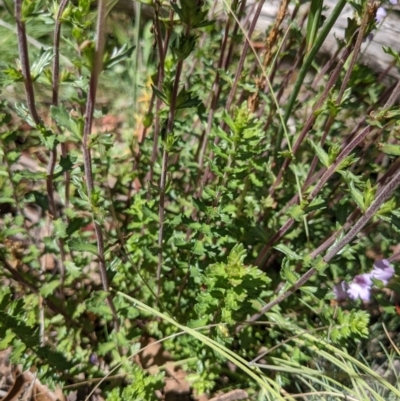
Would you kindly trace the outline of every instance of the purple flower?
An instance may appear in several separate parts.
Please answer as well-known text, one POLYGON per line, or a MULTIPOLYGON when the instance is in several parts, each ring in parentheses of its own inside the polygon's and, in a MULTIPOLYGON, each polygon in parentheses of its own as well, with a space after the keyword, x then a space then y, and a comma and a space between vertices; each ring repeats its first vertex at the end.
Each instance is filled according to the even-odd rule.
POLYGON ((392 5, 396 5, 397 4, 397 0, 389 0, 389 1, 392 5))
POLYGON ((90 364, 94 365, 98 364, 99 360, 98 362, 98 358, 96 354, 92 353, 93 354, 90 354, 89 360, 90 364))
POLYGON ((386 11, 383 7, 379 7, 377 10, 375 19, 377 23, 381 23, 386 16, 387 15, 386 11))
POLYGON ((365 302, 369 302, 371 297, 371 292, 373 285, 373 279, 380 280, 386 286, 394 275, 395 271, 393 267, 387 259, 383 259, 375 261, 371 272, 355 276, 350 285, 343 281, 341 283, 334 285, 333 291, 337 301, 343 301, 349 298, 353 300, 360 299, 365 302))
POLYGON ((347 299, 348 297, 347 291, 348 287, 348 285, 345 281, 341 281, 343 282, 334 285, 333 290, 335 297, 337 301, 343 301, 347 299))
POLYGON ((359 299, 367 302, 370 300, 371 292, 371 284, 372 286, 371 274, 361 274, 363 275, 358 275, 354 277, 353 281, 349 285, 347 291, 348 297, 354 300, 359 299))
POLYGON ((372 269, 371 275, 373 278, 382 281, 385 286, 392 277, 393 277, 394 273, 394 269, 393 267, 388 260, 384 259, 383 260, 379 260, 375 261, 373 271, 372 269))

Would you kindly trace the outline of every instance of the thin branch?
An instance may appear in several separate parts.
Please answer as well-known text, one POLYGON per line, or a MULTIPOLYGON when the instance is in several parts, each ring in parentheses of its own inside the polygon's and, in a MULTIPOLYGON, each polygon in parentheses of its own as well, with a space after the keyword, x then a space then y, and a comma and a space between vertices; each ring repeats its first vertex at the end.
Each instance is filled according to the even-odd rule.
MULTIPOLYGON (((59 9, 57 14, 53 39, 53 52, 54 56, 52 74, 52 102, 53 106, 58 106, 59 86, 59 71, 60 57, 59 46, 61 30, 61 23, 60 19, 69 0, 62 0, 59 6, 59 9)), ((57 149, 56 144, 50 152, 50 157, 47 170, 47 191, 49 198, 49 203, 51 206, 51 213, 53 218, 57 219, 57 212, 54 201, 54 186, 53 182, 55 165, 57 158, 57 149)), ((60 250, 60 258, 61 256, 60 265, 61 293, 63 297, 63 289, 65 278, 65 268, 64 264, 66 259, 63 239, 59 237, 58 241, 60 250)), ((69 194, 69 180, 70 174, 67 170, 64 175, 65 179, 65 201, 66 207, 68 206, 69 194)), ((65 143, 61 143, 62 156, 66 158, 66 147, 65 143)), ((59 134, 61 132, 60 127, 56 126, 59 134)))
MULTIPOLYGON (((83 136, 83 155, 85 175, 88 196, 90 203, 94 189, 94 185, 90 149, 90 139, 97 88, 99 78, 103 65, 103 58, 105 42, 105 25, 106 11, 105 0, 99 0, 98 5, 98 15, 96 31, 97 35, 95 55, 93 62, 93 67, 90 79, 87 101, 86 106, 84 131, 83 136)), ((99 263, 99 267, 103 290, 109 292, 110 286, 107 274, 104 256, 105 255, 104 240, 102 230, 92 211, 92 216, 97 242, 97 248, 99 263)), ((114 320, 114 326, 117 331, 119 328, 119 323, 116 309, 110 292, 107 298, 108 303, 112 312, 114 320)))
POLYGON ((24 78, 24 83, 28 109, 36 125, 40 125, 41 121, 36 108, 34 91, 33 87, 33 83, 30 71, 29 56, 27 44, 27 39, 26 35, 25 24, 22 20, 22 0, 15 0, 15 15, 17 26, 18 45, 21 64, 22 73, 24 78))
MULTIPOLYGON (((156 2, 155 13, 155 35, 159 57, 159 62, 157 76, 157 89, 162 93, 162 87, 164 80, 164 69, 165 57, 167 53, 169 41, 171 34, 171 29, 167 30, 166 36, 163 44, 162 39, 162 34, 160 22, 159 17, 159 8, 160 6, 158 2, 156 2)), ((160 111, 162 103, 161 99, 157 97, 156 100, 156 107, 154 128, 153 135, 153 145, 149 171, 148 180, 151 183, 153 179, 153 168, 157 157, 158 151, 158 143, 160 128, 160 111)), ((174 13, 171 9, 169 17, 170 22, 172 22, 174 13)), ((148 197, 150 197, 150 189, 150 185, 149 188, 148 197)))

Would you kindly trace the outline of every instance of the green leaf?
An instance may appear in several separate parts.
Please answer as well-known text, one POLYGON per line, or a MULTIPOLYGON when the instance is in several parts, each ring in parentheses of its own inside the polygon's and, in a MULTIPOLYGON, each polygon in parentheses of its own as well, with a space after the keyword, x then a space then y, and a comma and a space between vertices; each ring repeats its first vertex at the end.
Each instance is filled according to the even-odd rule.
POLYGON ((68 245, 71 251, 80 252, 87 252, 96 255, 98 251, 96 246, 80 239, 74 238, 67 242, 68 245))
POLYGON ((20 103, 16 103, 14 107, 15 111, 20 118, 24 121, 28 123, 31 127, 36 128, 36 124, 32 118, 28 109, 24 104, 20 103))
POLYGON ((12 198, 4 197, 0 197, 0 204, 8 203, 15 204, 15 200, 12 198))
POLYGON ((311 295, 316 293, 318 290, 318 288, 314 287, 306 286, 302 286, 301 288, 300 286, 300 291, 305 292, 303 293, 309 294, 311 295))
POLYGON ((72 154, 68 154, 66 157, 60 156, 60 160, 59 164, 56 168, 54 173, 54 177, 56 178, 60 176, 67 171, 71 171, 73 167, 77 161, 77 156, 72 154))
POLYGON ((283 253, 284 253, 289 260, 302 260, 302 256, 299 255, 293 251, 287 246, 283 244, 279 244, 275 246, 274 247, 274 248, 283 253))
POLYGON ((295 267, 290 265, 289 263, 284 263, 282 268, 281 268, 280 272, 282 279, 288 282, 292 285, 296 283, 300 277, 298 273, 296 272, 295 271, 295 267))
POLYGON ((400 156, 400 145, 391 144, 379 143, 378 145, 378 149, 382 151, 383 153, 396 156, 400 156))
POLYGON ((159 90, 153 85, 151 85, 152 88, 155 95, 161 99, 167 106, 169 106, 169 102, 170 103, 168 94, 164 93, 159 90))
POLYGON ((286 213, 287 215, 296 221, 300 221, 303 216, 305 215, 305 211, 304 211, 302 206, 300 205, 294 205, 290 207, 289 207, 286 213))
POLYGON ((328 154, 324 151, 320 144, 316 144, 311 140, 309 139, 308 141, 313 148, 317 156, 320 161, 325 167, 329 167, 329 158, 328 154))
POLYGON ((31 74, 32 78, 34 81, 40 76, 44 69, 45 68, 49 65, 54 57, 53 50, 51 47, 46 50, 45 51, 42 47, 39 54, 39 58, 32 63, 31 70, 31 74))
POLYGON ((0 340, 0 351, 7 349, 11 344, 13 339, 16 337, 16 334, 12 332, 11 328, 6 330, 6 335, 1 339, 0 340))
POLYGON ((40 292, 42 296, 46 297, 49 295, 53 294, 55 289, 60 286, 60 282, 59 280, 55 280, 48 283, 43 284, 40 288, 40 292))
POLYGON ((87 310, 92 312, 98 315, 107 320, 112 320, 112 314, 109 306, 107 302, 108 293, 104 291, 97 291, 92 294, 91 298, 86 300, 87 310))
POLYGON ((322 256, 317 256, 312 262, 312 266, 318 273, 322 274, 327 267, 329 265, 323 260, 322 256))
POLYGON ((390 47, 384 46, 382 46, 383 51, 387 54, 391 55, 395 60, 398 67, 400 66, 400 57, 399 52, 394 50, 390 47))
POLYGON ((349 184, 350 192, 351 196, 358 206, 362 211, 365 211, 365 207, 363 194, 356 188, 353 181, 350 181, 349 184))
POLYGON ((308 15, 307 27, 306 40, 306 53, 308 53, 311 49, 314 44, 320 24, 323 5, 323 0, 311 0, 310 11, 308 15))
POLYGON ((57 239, 58 238, 65 238, 68 236, 66 231, 67 229, 67 223, 60 219, 57 219, 53 221, 54 229, 54 233, 57 239))
POLYGON ((304 208, 304 212, 308 214, 309 213, 316 210, 321 210, 326 208, 326 201, 321 197, 317 197, 313 199, 309 205, 304 208))
POLYGON ((103 356, 105 355, 116 348, 116 346, 115 342, 111 341, 110 342, 106 342, 100 343, 97 349, 97 352, 99 356, 103 356))
POLYGON ((81 131, 78 125, 71 116, 68 112, 63 105, 57 107, 53 106, 50 107, 50 111, 52 119, 61 127, 63 127, 76 136, 76 137, 81 138, 81 131))
POLYGON ((375 194, 378 186, 372 187, 370 180, 367 180, 364 190, 364 201, 365 209, 366 209, 371 205, 375 198, 375 194))
POLYGON ((205 253, 205 249, 202 241, 198 240, 196 240, 193 247, 193 253, 199 256, 203 256, 205 253))
POLYGON ((135 46, 129 47, 125 44, 120 48, 115 47, 113 50, 111 55, 109 59, 107 59, 104 63, 104 69, 108 69, 122 61, 130 57, 133 52, 135 48, 135 46))

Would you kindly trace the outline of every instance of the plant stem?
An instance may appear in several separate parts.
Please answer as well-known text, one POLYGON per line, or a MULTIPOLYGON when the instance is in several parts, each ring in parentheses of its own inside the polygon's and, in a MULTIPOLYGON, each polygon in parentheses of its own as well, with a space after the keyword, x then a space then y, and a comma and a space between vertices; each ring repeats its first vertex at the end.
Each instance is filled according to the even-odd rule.
MULTIPOLYGON (((96 29, 97 33, 95 56, 93 62, 93 67, 90 79, 87 101, 86 105, 85 120, 83 139, 83 154, 85 175, 88 197, 90 202, 92 202, 92 194, 94 190, 94 181, 93 176, 89 141, 93 119, 93 115, 99 76, 102 70, 103 62, 103 57, 105 41, 105 21, 106 13, 105 0, 99 0, 98 7, 98 16, 96 29)), ((97 248, 99 263, 99 267, 103 290, 109 292, 110 287, 105 264, 104 253, 105 253, 102 229, 96 219, 92 209, 92 217, 97 243, 97 248)), ((111 293, 109 293, 107 300, 113 315, 115 330, 119 331, 119 323, 116 310, 111 293)))
MULTIPOLYGON (((162 163, 162 168, 159 187, 160 194, 159 207, 159 230, 158 243, 159 251, 158 255, 157 278, 157 303, 160 296, 161 290, 161 272, 163 260, 163 244, 164 232, 165 198, 165 194, 169 152, 166 146, 164 145, 162 163)), ((166 138, 173 132, 176 109, 176 104, 179 86, 179 82, 183 65, 183 60, 179 60, 177 64, 175 75, 174 83, 168 117, 166 134, 166 138)), ((190 29, 188 26, 185 34, 189 34, 190 29)))
POLYGON ((30 71, 29 55, 28 51, 25 24, 22 20, 22 0, 15 0, 15 15, 17 27, 18 45, 21 64, 22 73, 24 78, 24 84, 27 102, 28 109, 36 125, 40 125, 41 121, 36 108, 35 98, 32 79, 30 71))

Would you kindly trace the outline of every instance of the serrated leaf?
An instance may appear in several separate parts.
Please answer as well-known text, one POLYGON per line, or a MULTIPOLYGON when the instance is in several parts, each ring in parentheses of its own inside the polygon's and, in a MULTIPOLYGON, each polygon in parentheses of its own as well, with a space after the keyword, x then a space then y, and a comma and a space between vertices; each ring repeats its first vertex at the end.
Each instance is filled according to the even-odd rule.
POLYGON ((199 256, 203 256, 205 253, 205 249, 202 241, 198 240, 196 240, 193 247, 193 253, 199 256))
POLYGON ((12 341, 16 336, 17 335, 10 330, 12 329, 7 329, 6 332, 6 336, 5 334, 4 338, 0 339, 0 351, 4 350, 10 346, 12 341))
POLYGON ((54 233, 57 239, 58 238, 66 238, 67 236, 67 231, 66 233, 67 227, 67 223, 66 223, 61 219, 57 219, 53 221, 54 229, 54 233))
POLYGON ((36 128, 36 124, 32 118, 28 109, 24 104, 20 103, 16 103, 14 107, 15 110, 18 116, 23 120, 28 123, 31 127, 36 128))
POLYGON ((40 292, 43 297, 47 297, 48 295, 53 294, 55 289, 60 286, 60 282, 59 280, 55 280, 48 283, 43 284, 40 288, 40 292))
POLYGON ((337 170, 341 170, 351 165, 359 160, 355 155, 352 154, 348 156, 343 160, 339 164, 336 169, 337 170))
POLYGON ((71 251, 80 252, 87 252, 92 254, 97 255, 97 247, 94 245, 84 241, 80 239, 72 239, 66 243, 68 244, 68 245, 71 251))
POLYGON ((101 316, 107 320, 112 320, 112 314, 109 306, 107 302, 108 293, 105 291, 97 291, 92 294, 91 298, 86 300, 87 311, 88 310, 100 316, 101 316))
POLYGON ((321 256, 318 256, 317 258, 313 260, 312 265, 313 268, 320 274, 324 272, 328 265, 323 259, 321 256))
POLYGON ((72 278, 76 278, 80 276, 81 272, 81 269, 77 267, 73 261, 67 260, 64 263, 64 265, 68 274, 68 276, 72 278))
POLYGON ((289 207, 286 213, 287 215, 296 221, 298 221, 305 215, 305 211, 303 209, 301 205, 294 205, 290 207, 289 207))
POLYGON ((366 209, 369 207, 375 198, 375 194, 377 189, 377 187, 372 187, 370 180, 367 180, 364 190, 364 204, 366 209))

